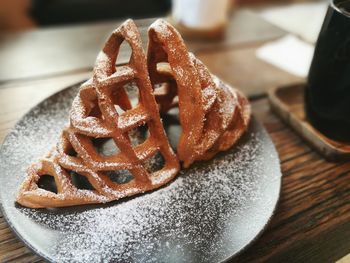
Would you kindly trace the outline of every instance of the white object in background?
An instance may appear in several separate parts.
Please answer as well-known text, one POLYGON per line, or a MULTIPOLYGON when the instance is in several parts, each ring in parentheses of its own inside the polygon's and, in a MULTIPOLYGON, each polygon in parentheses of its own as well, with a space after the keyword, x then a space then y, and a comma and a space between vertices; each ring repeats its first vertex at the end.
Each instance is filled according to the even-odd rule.
POLYGON ((176 23, 180 23, 187 27, 191 28, 202 29, 212 29, 222 25, 226 23, 227 18, 227 14, 229 6, 229 0, 173 0, 172 17, 176 23))
POLYGON ((316 43, 329 3, 329 1, 322 1, 315 3, 307 3, 295 4, 286 6, 270 8, 263 9, 259 14, 266 20, 275 25, 291 33, 293 33, 299 36, 304 40, 311 43, 316 43))
POLYGON ((278 40, 268 43, 259 48, 256 52, 256 56, 261 59, 267 62, 288 72, 300 77, 307 77, 313 56, 314 50, 314 46, 301 40, 296 37, 292 35, 288 35, 278 40))

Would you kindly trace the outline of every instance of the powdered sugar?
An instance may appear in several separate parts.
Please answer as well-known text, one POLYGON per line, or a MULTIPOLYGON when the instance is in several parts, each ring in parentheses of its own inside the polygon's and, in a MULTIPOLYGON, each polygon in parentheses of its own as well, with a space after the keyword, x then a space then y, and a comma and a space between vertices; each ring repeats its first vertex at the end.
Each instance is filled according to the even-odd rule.
POLYGON ((5 142, 1 154, 0 168, 4 172, 0 179, 1 187, 1 197, 5 212, 21 236, 32 236, 31 245, 47 257, 56 262, 185 262, 195 261, 208 262, 221 261, 235 253, 252 240, 266 223, 271 214, 278 197, 280 178, 278 159, 274 147, 261 127, 254 121, 247 135, 241 140, 239 145, 227 152, 220 154, 212 161, 197 163, 187 170, 183 170, 175 180, 159 190, 133 198, 99 206, 85 206, 51 210, 39 210, 14 207, 14 195, 25 174, 25 168, 32 162, 44 155, 55 143, 63 126, 67 121, 69 108, 76 89, 70 89, 48 100, 35 109, 20 122, 5 142))
POLYGON ((157 19, 150 27, 150 29, 154 29, 157 32, 162 33, 160 34, 166 38, 168 38, 172 35, 171 34, 167 25, 164 20, 160 19, 157 19))

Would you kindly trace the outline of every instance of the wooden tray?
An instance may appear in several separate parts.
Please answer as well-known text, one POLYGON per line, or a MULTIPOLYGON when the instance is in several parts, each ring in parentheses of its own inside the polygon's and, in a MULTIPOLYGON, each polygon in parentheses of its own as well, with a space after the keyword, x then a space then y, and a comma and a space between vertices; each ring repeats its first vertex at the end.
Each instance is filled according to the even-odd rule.
POLYGON ((270 104, 273 110, 289 125, 314 148, 329 161, 350 160, 350 144, 345 143, 332 140, 322 134, 309 123, 305 117, 304 110, 304 83, 290 85, 281 87, 273 88, 268 91, 268 96, 270 104))

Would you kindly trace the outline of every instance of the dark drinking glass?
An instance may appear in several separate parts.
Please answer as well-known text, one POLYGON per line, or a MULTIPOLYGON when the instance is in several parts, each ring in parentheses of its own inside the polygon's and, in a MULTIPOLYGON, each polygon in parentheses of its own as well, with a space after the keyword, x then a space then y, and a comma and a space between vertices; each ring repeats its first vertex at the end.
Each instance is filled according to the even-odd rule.
POLYGON ((306 116, 313 126, 331 139, 350 142, 350 0, 332 0, 324 21, 316 46, 314 55, 309 74, 307 86, 305 90, 305 106, 306 116))

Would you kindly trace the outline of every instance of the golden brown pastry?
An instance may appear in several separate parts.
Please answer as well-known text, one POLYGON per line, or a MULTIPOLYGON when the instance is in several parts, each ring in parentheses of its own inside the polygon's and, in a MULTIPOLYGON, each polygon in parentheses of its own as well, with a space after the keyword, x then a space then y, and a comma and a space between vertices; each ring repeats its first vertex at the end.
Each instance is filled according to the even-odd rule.
POLYGON ((217 152, 226 150, 232 146, 246 130, 250 119, 250 109, 247 99, 239 92, 209 73, 205 66, 192 54, 188 52, 180 35, 171 25, 162 20, 158 20, 149 28, 149 44, 147 58, 142 46, 140 35, 133 21, 128 19, 109 37, 103 49, 98 55, 92 78, 82 85, 72 105, 70 116, 70 125, 63 130, 59 143, 47 156, 28 168, 28 175, 20 188, 16 201, 24 206, 34 208, 68 206, 95 203, 103 203, 155 189, 174 179, 180 168, 179 159, 185 168, 195 161, 211 159, 217 152), (182 133, 177 146, 177 155, 171 148, 160 119, 160 113, 164 113, 174 107, 178 107, 182 133), (111 139, 120 151, 109 156, 97 152, 94 141, 111 139), (130 45, 132 53, 129 63, 122 66, 115 66, 120 46, 124 40, 130 45), (149 132, 148 137, 141 143, 136 145, 128 134, 146 124, 149 132), (164 166, 159 171, 149 171, 144 163, 159 153, 164 159, 164 166), (53 176, 58 193, 39 188, 38 182, 43 175, 53 176), (138 104, 133 107, 124 86, 131 83, 139 89, 138 104), (78 189, 71 178, 75 173, 88 180, 92 189, 78 189), (126 171, 131 173, 132 179, 126 182, 116 182, 111 179, 111 174, 126 171))
POLYGON ((217 152, 226 150, 232 146, 246 130, 250 117, 250 107, 246 98, 236 90, 222 82, 216 77, 210 74, 202 62, 196 59, 194 55, 188 52, 180 35, 170 24, 160 19, 151 25, 149 30, 148 65, 152 85, 160 84, 162 91, 161 95, 156 94, 156 98, 160 106, 161 111, 165 112, 174 107, 178 106, 182 133, 177 148, 177 154, 185 167, 189 167, 192 162, 199 160, 207 160, 213 157, 217 152))

